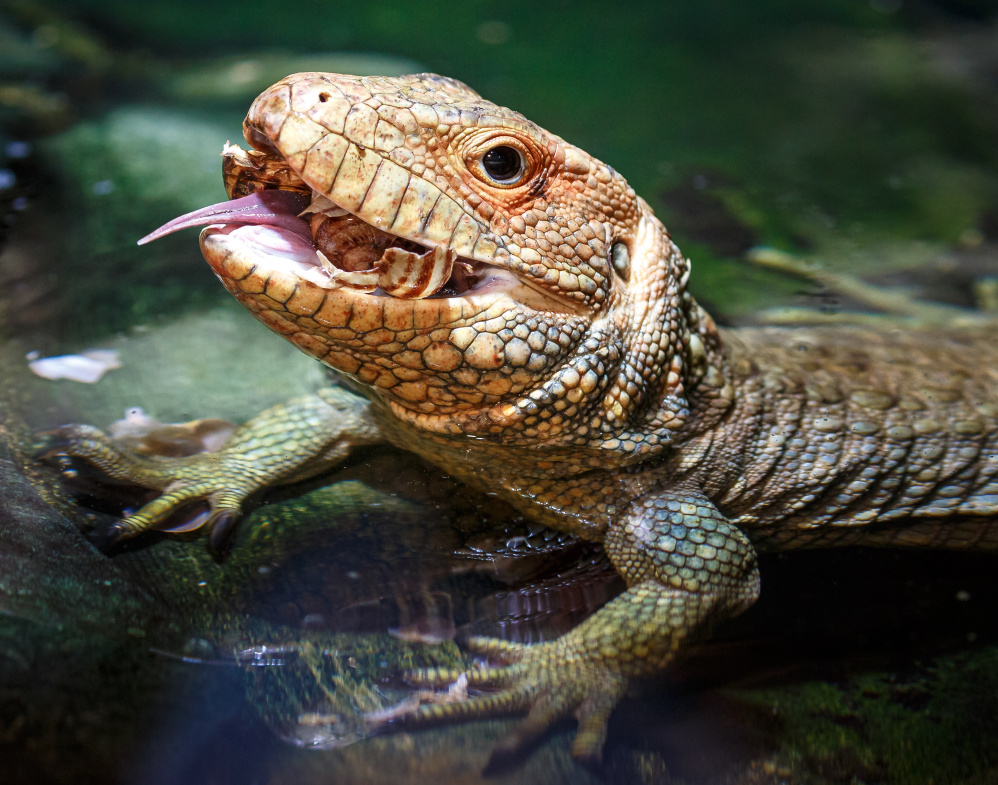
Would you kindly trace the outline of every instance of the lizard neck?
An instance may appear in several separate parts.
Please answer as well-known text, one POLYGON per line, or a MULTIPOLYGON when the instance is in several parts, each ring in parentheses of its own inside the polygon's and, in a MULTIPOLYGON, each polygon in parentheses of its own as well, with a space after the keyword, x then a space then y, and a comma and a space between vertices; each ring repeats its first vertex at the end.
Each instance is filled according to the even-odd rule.
POLYGON ((437 414, 419 413, 385 396, 379 400, 388 415, 384 426, 395 430, 406 448, 419 450, 420 439, 432 441, 434 454, 448 447, 470 461, 473 453, 481 452, 483 466, 506 454, 513 465, 524 460, 544 473, 564 475, 597 468, 618 468, 648 460, 695 433, 714 426, 733 401, 721 339, 713 320, 686 290, 690 265, 646 205, 634 249, 633 276, 613 291, 609 302, 570 355, 537 385, 512 399, 484 408, 437 414))

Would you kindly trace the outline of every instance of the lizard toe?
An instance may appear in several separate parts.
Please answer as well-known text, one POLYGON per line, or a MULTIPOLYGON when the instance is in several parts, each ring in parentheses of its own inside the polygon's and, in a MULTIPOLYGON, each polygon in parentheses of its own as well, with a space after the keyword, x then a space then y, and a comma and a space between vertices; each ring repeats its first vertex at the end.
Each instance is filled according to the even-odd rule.
POLYGON ((92 465, 100 471, 114 473, 110 469, 119 465, 122 457, 122 452, 103 431, 95 427, 86 425, 68 425, 35 435, 34 456, 35 460, 55 466, 64 475, 71 475, 80 461, 92 465))
POLYGON ((510 665, 473 667, 465 669, 436 667, 412 670, 405 674, 405 679, 411 686, 438 688, 447 687, 460 680, 464 680, 466 686, 479 686, 502 687, 512 682, 516 678, 518 669, 510 665))
POLYGON ((571 713, 567 696, 543 693, 532 698, 527 715, 514 730, 497 743, 493 749, 488 766, 488 770, 500 769, 508 762, 520 756, 540 742, 543 738, 562 718, 571 713))
POLYGON ((529 690, 522 688, 514 688, 488 694, 478 695, 462 700, 432 703, 421 705, 404 718, 407 724, 417 724, 447 722, 455 720, 483 719, 523 712, 529 705, 531 696, 529 690))
POLYGON ((437 701, 419 706, 407 717, 415 722, 478 718, 523 713, 527 715, 517 729, 496 746, 487 770, 499 770, 537 743, 559 722, 574 717, 578 723, 578 730, 572 746, 572 756, 590 765, 599 765, 605 740, 608 717, 627 689, 627 678, 604 665, 587 659, 573 659, 566 662, 555 643, 522 644, 489 638, 474 638, 466 642, 469 650, 511 663, 463 670, 446 668, 425 669, 408 675, 409 683, 435 687, 452 686, 462 678, 466 687, 499 688, 497 692, 463 699, 437 701))
POLYGON ((112 550, 119 543, 133 536, 128 524, 128 519, 118 519, 103 529, 89 534, 90 541, 94 544, 102 551, 107 552, 112 550))
POLYGON ((479 636, 468 638, 464 645, 468 650, 476 654, 499 660, 508 664, 520 661, 529 649, 529 644, 519 643, 497 638, 479 636))
POLYGON ((491 765, 500 765, 503 761, 519 755, 538 743, 552 728, 565 719, 574 717, 579 724, 572 745, 572 756, 589 765, 599 765, 606 737, 608 717, 627 689, 627 679, 603 667, 593 666, 581 669, 568 667, 559 668, 553 664, 536 666, 527 670, 524 680, 514 687, 531 695, 529 713, 517 729, 495 748, 491 765))
POLYGON ((600 689, 586 699, 576 708, 575 715, 578 722, 578 729, 571 748, 572 757, 590 766, 598 766, 602 761, 602 754, 607 734, 607 723, 613 710, 627 688, 626 680, 619 677, 618 684, 611 679, 604 682, 600 689))
POLYGON ((141 534, 148 531, 186 532, 205 527, 209 534, 208 548, 219 557, 224 555, 225 547, 242 516, 241 505, 247 494, 246 489, 232 488, 219 491, 213 477, 192 480, 178 480, 168 487, 165 493, 149 502, 133 514, 121 519, 113 528, 112 544, 141 534), (177 525, 178 517, 200 505, 208 510, 177 525))

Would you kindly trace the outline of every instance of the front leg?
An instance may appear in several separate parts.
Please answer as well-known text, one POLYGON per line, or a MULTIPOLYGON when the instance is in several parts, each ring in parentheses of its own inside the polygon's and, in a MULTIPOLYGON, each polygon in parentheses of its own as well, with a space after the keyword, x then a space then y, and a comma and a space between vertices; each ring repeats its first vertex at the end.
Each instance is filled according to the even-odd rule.
POLYGON ((208 504, 209 512, 200 524, 207 529, 209 546, 216 554, 223 551, 243 513, 242 504, 251 494, 271 486, 291 483, 320 474, 345 459, 353 447, 383 441, 378 428, 370 417, 367 402, 342 390, 331 388, 312 395, 300 397, 268 409, 238 428, 219 451, 178 458, 146 457, 120 449, 103 432, 89 426, 67 426, 54 433, 41 454, 43 460, 58 461, 75 457, 91 464, 112 481, 162 491, 162 495, 114 525, 108 533, 107 545, 149 530, 163 528, 179 509, 197 502, 208 504))
MULTIPOLYGON (((711 623, 737 615, 758 597, 759 579, 754 549, 744 535, 698 491, 670 490, 649 495, 635 502, 607 533, 604 544, 609 557, 624 578, 629 589, 576 628, 556 640, 539 644, 518 644, 492 639, 472 639, 468 647, 501 660, 506 664, 467 672, 468 685, 497 686, 502 689, 458 703, 439 703, 421 707, 412 714, 414 719, 442 720, 527 711, 528 715, 515 734, 494 750, 493 762, 530 743, 563 716, 575 716, 579 729, 571 751, 575 757, 596 762, 601 756, 609 713, 624 694, 629 678, 653 674, 666 666, 685 643, 711 623)), ((438 685, 456 680, 462 673, 436 668, 415 673, 414 682, 438 685)))

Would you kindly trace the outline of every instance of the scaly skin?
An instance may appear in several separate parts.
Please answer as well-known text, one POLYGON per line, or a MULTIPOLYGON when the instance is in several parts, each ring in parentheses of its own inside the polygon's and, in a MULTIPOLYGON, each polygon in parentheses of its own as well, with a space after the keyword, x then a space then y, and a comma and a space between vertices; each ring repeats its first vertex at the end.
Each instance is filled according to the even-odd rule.
MULTIPOLYGON (((184 484, 121 523, 122 537, 160 525, 177 504, 196 495, 212 503, 227 532, 243 498, 262 486, 307 475, 341 457, 349 443, 380 438, 420 454, 467 483, 500 496, 539 522, 601 543, 629 589, 574 630, 552 642, 526 646, 479 638, 468 645, 506 663, 468 674, 472 684, 498 685, 496 693, 416 710, 418 718, 474 717, 501 711, 529 712, 520 732, 498 751, 508 751, 537 736, 561 716, 576 716, 580 727, 572 752, 583 759, 599 758, 607 718, 631 678, 660 671, 690 638, 752 604, 760 589, 755 549, 861 543, 998 549, 998 344, 989 328, 927 333, 841 328, 720 332, 687 292, 689 265, 649 208, 614 170, 508 109, 495 106, 456 81, 428 75, 386 79, 298 73, 270 88, 253 103, 243 128, 248 141, 283 166, 281 187, 312 189, 378 229, 513 272, 521 285, 455 297, 405 300, 316 285, 214 226, 202 232, 202 252, 223 283, 258 319, 348 379, 368 399, 350 404, 351 426, 343 428, 344 411, 301 402, 283 414, 266 413, 237 432, 223 459, 163 462, 137 473, 109 446, 81 449, 70 432, 58 452, 87 458, 109 473, 157 488, 184 484), (508 183, 495 183, 484 168, 483 154, 501 145, 520 151, 522 170, 508 183), (234 461, 280 452, 279 470, 231 483, 234 461), (292 414, 302 406, 314 414, 294 424, 292 414)), ((442 685, 458 674, 425 671, 416 680, 442 685)))

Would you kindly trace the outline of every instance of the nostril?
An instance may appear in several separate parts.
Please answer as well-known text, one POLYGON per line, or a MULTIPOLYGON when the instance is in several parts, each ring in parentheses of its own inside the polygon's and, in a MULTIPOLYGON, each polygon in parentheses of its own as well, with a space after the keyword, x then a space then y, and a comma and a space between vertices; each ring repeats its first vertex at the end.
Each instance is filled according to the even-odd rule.
POLYGON ((320 102, 324 103, 328 101, 331 97, 329 93, 324 92, 319 94, 318 98, 320 102))

